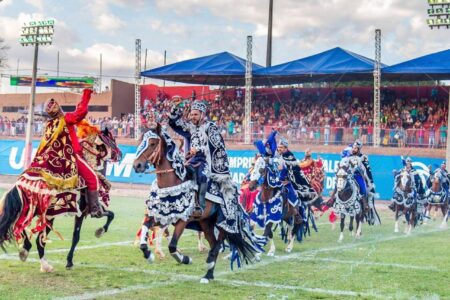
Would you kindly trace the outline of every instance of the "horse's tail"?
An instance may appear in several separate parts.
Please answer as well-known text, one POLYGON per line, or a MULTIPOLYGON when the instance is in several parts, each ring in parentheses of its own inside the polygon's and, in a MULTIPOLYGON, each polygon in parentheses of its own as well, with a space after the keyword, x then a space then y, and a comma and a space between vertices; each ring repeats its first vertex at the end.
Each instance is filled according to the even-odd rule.
POLYGON ((262 247, 267 243, 267 239, 264 237, 256 235, 253 231, 250 225, 250 218, 238 201, 238 190, 230 180, 221 183, 221 190, 223 197, 228 199, 228 201, 224 199, 223 201, 232 202, 235 208, 235 212, 226 212, 234 215, 232 224, 218 224, 218 226, 222 228, 226 239, 230 245, 233 252, 231 263, 231 267, 236 260, 239 268, 241 261, 247 263, 256 261, 257 257, 257 253, 261 253, 264 251, 262 247))
POLYGON ((253 231, 250 225, 250 218, 239 204, 237 215, 237 232, 233 233, 224 230, 226 240, 227 240, 233 253, 231 263, 231 267, 236 260, 238 267, 240 267, 242 261, 246 263, 254 263, 257 259, 257 254, 264 252, 263 247, 267 242, 267 238, 262 236, 256 235, 253 231))
POLYGON ((17 186, 15 186, 5 194, 0 201, 0 245, 3 246, 4 241, 11 241, 14 237, 13 231, 14 225, 22 211, 23 207, 19 192, 17 186))

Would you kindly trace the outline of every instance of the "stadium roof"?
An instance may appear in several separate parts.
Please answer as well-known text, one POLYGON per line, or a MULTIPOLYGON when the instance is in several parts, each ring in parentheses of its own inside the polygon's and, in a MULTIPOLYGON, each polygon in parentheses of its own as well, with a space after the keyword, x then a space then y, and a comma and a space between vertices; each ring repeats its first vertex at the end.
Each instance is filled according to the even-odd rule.
POLYGON ((450 49, 426 55, 391 66, 382 69, 382 79, 406 81, 409 80, 450 80, 450 49))
POLYGON ((267 78, 273 84, 287 84, 317 81, 340 81, 363 80, 373 80, 374 60, 341 48, 338 47, 310 56, 264 69, 257 70, 254 74, 257 77, 267 78))
MULTIPOLYGON (((142 76, 159 79, 178 82, 207 85, 245 85, 245 74, 246 60, 239 57, 228 52, 222 52, 215 54, 187 60, 156 68, 141 72, 142 76)), ((257 70, 264 67, 253 63, 253 70, 257 70)))

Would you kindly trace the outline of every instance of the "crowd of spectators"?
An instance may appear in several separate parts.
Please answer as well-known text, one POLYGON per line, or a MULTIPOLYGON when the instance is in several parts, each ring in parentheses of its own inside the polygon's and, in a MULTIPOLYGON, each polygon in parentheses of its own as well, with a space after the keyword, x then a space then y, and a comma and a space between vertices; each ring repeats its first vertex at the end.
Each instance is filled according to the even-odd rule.
MULTIPOLYGON (((317 144, 343 144, 359 138, 369 144, 373 143, 373 102, 370 93, 366 99, 353 97, 351 89, 333 90, 324 95, 320 90, 304 92, 298 88, 293 88, 287 93, 266 92, 254 88, 251 116, 253 138, 262 138, 274 127, 293 142, 317 144)), ((448 101, 433 90, 429 97, 421 98, 398 95, 387 89, 381 93, 381 129, 380 136, 381 144, 387 146, 409 146, 444 147, 446 143, 448 101)), ((209 101, 208 117, 220 127, 225 138, 231 140, 243 140, 243 126, 245 111, 244 89, 233 90, 223 90, 209 101)), ((89 118, 89 121, 103 129, 107 127, 118 137, 134 137, 134 115, 130 114, 120 117, 95 119, 89 118)), ((167 120, 171 105, 169 97, 163 93, 158 93, 156 99, 144 99, 141 113, 141 122, 145 127, 146 115, 155 112, 162 121, 167 120)), ((26 117, 15 120, 0 117, 0 135, 24 135, 26 124, 26 117)), ((42 131, 42 120, 38 119, 35 123, 34 130, 36 134, 42 131)), ((187 112, 190 102, 197 97, 194 93, 185 103, 187 112)))

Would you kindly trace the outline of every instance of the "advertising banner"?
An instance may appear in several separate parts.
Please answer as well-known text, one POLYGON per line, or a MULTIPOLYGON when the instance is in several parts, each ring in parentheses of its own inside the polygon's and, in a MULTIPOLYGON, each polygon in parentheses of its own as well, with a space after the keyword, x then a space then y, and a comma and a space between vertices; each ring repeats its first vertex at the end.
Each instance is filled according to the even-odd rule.
MULTIPOLYGON (((392 195, 393 183, 393 170, 402 168, 402 163, 399 156, 369 155, 369 159, 372 170, 379 199, 386 200, 390 199, 392 195)), ((107 176, 109 180, 116 182, 150 184, 155 178, 154 174, 136 174, 133 169, 132 165, 135 155, 136 147, 128 145, 120 145, 123 155, 122 161, 116 163, 107 165, 107 176)), ((0 140, 0 174, 17 175, 21 173, 23 168, 24 154, 24 142, 20 140, 0 140)), ((256 152, 252 150, 229 150, 228 152, 233 181, 237 183, 241 182, 251 165, 252 160, 256 152)), ((324 195, 328 196, 335 184, 334 173, 340 158, 340 154, 323 153, 319 155, 324 162, 324 168, 326 173, 324 186, 325 190, 324 195)), ((418 171, 423 181, 425 181, 428 174, 428 166, 438 167, 443 159, 420 157, 412 157, 413 165, 418 171)), ((305 153, 299 152, 294 152, 298 160, 301 159, 305 153)), ((33 150, 36 151, 39 142, 35 141, 33 144, 33 150)), ((313 158, 317 159, 317 154, 313 154, 313 158)))

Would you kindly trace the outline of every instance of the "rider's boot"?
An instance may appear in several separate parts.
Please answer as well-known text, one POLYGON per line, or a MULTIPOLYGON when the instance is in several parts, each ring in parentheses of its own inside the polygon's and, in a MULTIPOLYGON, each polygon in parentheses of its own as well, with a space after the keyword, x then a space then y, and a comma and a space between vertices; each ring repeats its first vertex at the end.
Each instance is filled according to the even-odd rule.
POLYGON ((206 198, 205 200, 208 185, 205 181, 205 183, 199 183, 198 193, 197 198, 198 200, 195 207, 193 212, 192 215, 194 218, 198 218, 202 217, 204 209, 206 206, 206 198))
POLYGON ((102 210, 100 206, 99 199, 99 192, 95 190, 89 191, 88 189, 87 194, 87 202, 90 215, 94 218, 100 218, 102 215, 102 210))

